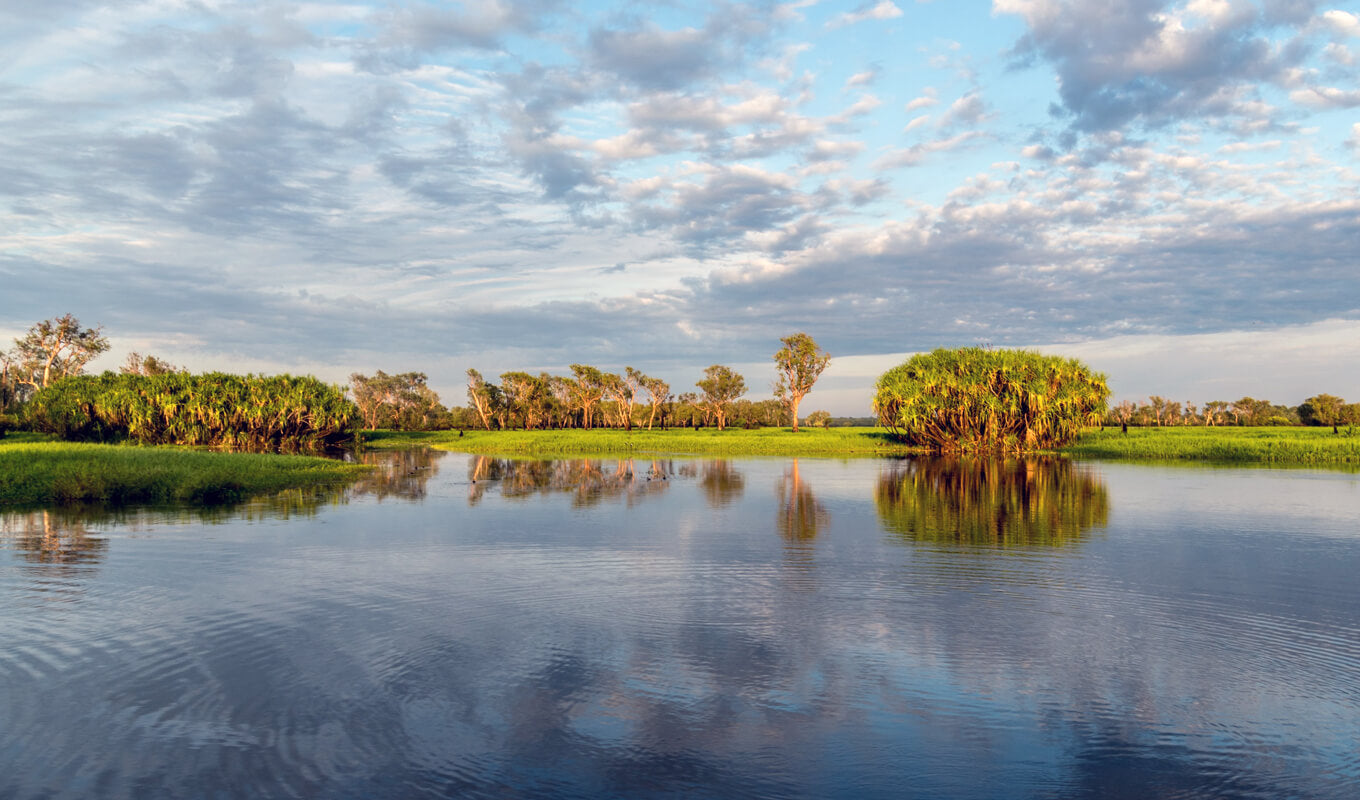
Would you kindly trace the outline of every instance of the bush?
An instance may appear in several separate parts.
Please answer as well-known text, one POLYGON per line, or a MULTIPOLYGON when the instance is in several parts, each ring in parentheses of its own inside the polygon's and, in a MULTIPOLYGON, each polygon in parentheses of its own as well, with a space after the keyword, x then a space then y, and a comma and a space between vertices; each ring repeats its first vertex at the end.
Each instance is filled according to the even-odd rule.
POLYGON ((25 409, 27 422, 34 431, 53 433, 69 441, 111 442, 129 440, 144 444, 208 445, 254 450, 283 451, 321 450, 353 439, 358 409, 345 397, 342 389, 311 377, 170 373, 155 375, 105 373, 99 376, 67 377, 36 393, 25 409))
POLYGON ((1025 351, 968 348, 917 355, 879 377, 873 407, 882 425, 909 443, 936 452, 1025 452, 1058 448, 1074 440, 1084 427, 1098 424, 1104 413, 1109 392, 1104 375, 1094 372, 1078 361, 1025 351))

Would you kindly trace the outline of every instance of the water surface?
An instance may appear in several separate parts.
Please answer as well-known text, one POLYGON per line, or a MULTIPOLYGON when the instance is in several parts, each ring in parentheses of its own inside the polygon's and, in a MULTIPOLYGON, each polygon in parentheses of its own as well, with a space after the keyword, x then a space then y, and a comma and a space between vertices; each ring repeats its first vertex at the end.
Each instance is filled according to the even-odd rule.
POLYGON ((1360 795, 1360 530, 1360 480, 1330 472, 1071 465, 1060 461, 970 465, 942 461, 657 459, 525 461, 409 452, 375 476, 339 494, 289 493, 232 509, 10 512, 0 517, 0 797, 571 797, 1352 798, 1360 795))

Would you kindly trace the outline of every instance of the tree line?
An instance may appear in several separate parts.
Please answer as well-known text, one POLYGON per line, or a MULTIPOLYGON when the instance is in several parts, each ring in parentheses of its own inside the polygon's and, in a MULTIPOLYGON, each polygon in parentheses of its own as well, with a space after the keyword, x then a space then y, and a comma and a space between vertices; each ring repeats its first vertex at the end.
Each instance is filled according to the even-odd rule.
POLYGON ((1360 425, 1360 403, 1347 403, 1343 398, 1325 393, 1312 396, 1297 406, 1280 405, 1247 396, 1234 401, 1215 400, 1197 404, 1191 401, 1179 402, 1155 395, 1138 402, 1125 400, 1110 408, 1105 416, 1104 424, 1120 426, 1152 427, 1167 426, 1323 426, 1337 428, 1341 425, 1360 425))
MULTIPOLYGON (((693 392, 673 393, 670 383, 629 366, 617 373, 580 363, 570 365, 570 375, 510 371, 500 374, 498 384, 474 369, 467 369, 467 406, 443 409, 423 373, 351 375, 351 392, 366 427, 411 430, 464 428, 499 429, 556 429, 710 427, 766 427, 787 423, 797 432, 800 406, 831 358, 805 332, 781 338, 782 348, 773 355, 779 375, 772 400, 754 401, 742 399, 747 390, 745 377, 721 363, 709 366, 693 392)), ((807 417, 807 425, 826 425, 832 419, 827 411, 815 411, 807 417)))
MULTIPOLYGON (((333 387, 316 380, 216 373, 198 376, 155 356, 132 353, 116 374, 109 371, 96 379, 83 375, 86 364, 110 348, 101 327, 84 328, 72 314, 35 324, 10 350, 0 352, 0 432, 20 425, 73 438, 102 441, 127 438, 147 443, 218 444, 293 449, 338 441, 355 428, 400 430, 592 428, 776 426, 787 422, 798 430, 800 404, 831 359, 805 332, 784 337, 774 357, 779 376, 773 400, 745 400, 746 379, 728 366, 709 366, 693 392, 674 394, 668 382, 630 367, 616 374, 585 364, 572 364, 569 377, 513 371, 501 374, 499 385, 468 369, 467 407, 444 407, 424 372, 351 374, 349 387, 333 387), (233 413, 224 405, 243 404, 248 408, 233 413)), ((826 411, 810 413, 806 424, 827 425, 832 419, 826 411)))

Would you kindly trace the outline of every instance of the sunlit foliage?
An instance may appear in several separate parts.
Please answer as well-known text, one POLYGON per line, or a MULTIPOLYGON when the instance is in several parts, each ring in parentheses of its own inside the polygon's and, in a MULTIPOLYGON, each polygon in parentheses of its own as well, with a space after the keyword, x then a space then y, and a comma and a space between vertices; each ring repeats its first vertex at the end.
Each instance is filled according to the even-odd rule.
POLYGON ((35 431, 53 433, 69 441, 111 442, 129 440, 145 444, 203 445, 262 451, 316 451, 352 440, 359 416, 356 406, 346 398, 341 388, 310 377, 172 373, 149 375, 104 373, 100 375, 65 378, 36 393, 25 409, 26 422, 35 431))
POLYGON ((937 452, 1025 452, 1057 448, 1071 442, 1084 427, 1100 423, 1109 393, 1104 375, 1093 372, 1078 361, 1024 351, 965 348, 918 355, 882 375, 877 384, 873 407, 883 425, 910 443, 937 452))

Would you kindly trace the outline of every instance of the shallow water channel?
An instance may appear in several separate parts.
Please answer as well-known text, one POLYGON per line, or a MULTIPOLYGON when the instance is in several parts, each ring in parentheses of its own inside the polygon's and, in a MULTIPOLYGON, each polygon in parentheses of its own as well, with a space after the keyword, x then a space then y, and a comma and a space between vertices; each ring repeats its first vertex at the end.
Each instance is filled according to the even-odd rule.
POLYGON ((1327 798, 1360 798, 1360 476, 1337 472, 1021 462, 652 459, 529 461, 415 451, 387 456, 381 473, 339 493, 294 492, 232 508, 0 513, 0 798, 253 797, 1327 798))

